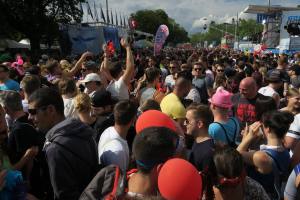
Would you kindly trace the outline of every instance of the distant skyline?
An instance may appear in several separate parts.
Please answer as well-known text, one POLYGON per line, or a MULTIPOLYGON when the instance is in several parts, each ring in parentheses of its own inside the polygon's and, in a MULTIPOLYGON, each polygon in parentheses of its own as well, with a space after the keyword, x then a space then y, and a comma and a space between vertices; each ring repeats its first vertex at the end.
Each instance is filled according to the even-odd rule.
MULTIPOLYGON (((248 5, 268 5, 268 0, 150 0, 108 0, 109 5, 109 9, 113 10, 113 12, 117 11, 117 12, 127 16, 139 10, 146 9, 161 9, 165 10, 168 16, 172 18, 189 32, 189 34, 201 31, 205 22, 205 17, 208 21, 213 20, 220 23, 225 22, 230 22, 233 17, 236 17, 237 13, 241 13, 248 5)), ((300 4, 300 0, 271 0, 271 5, 291 6, 295 7, 300 4)), ((105 0, 88 0, 91 7, 92 7, 95 1, 98 6, 101 4, 105 13, 105 0)), ((243 14, 240 16, 243 18, 255 18, 255 15, 243 14)), ((84 20, 86 20, 86 16, 84 16, 84 20)))

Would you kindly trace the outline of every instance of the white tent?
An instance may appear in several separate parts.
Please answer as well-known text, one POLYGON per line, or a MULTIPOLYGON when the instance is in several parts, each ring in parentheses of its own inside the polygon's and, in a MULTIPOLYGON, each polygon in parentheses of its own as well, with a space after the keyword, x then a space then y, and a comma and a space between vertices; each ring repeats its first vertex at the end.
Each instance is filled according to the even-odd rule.
POLYGON ((0 50, 3 50, 7 48, 10 49, 30 49, 30 45, 26 44, 23 44, 13 40, 7 39, 0 39, 0 50))

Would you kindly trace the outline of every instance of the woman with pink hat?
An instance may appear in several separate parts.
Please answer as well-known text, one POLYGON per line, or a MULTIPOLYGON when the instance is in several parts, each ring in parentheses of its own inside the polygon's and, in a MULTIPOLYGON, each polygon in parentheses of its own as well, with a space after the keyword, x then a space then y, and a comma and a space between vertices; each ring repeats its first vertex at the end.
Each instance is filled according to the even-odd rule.
POLYGON ((210 107, 213 113, 214 117, 214 121, 211 125, 210 123, 209 129, 208 131, 210 136, 217 142, 221 142, 230 146, 235 147, 236 147, 236 139, 240 134, 240 127, 237 118, 233 117, 229 117, 228 113, 231 108, 233 105, 231 100, 232 94, 222 88, 218 88, 216 92, 209 101, 210 103, 210 107))

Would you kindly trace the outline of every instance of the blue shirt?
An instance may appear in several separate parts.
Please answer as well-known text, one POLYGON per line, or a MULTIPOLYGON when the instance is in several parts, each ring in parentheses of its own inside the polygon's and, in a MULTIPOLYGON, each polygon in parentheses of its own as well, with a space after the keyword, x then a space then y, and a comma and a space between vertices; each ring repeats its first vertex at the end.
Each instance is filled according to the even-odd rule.
POLYGON ((11 90, 18 91, 20 90, 20 86, 19 83, 11 79, 8 79, 4 84, 0 84, 0 89, 1 91, 6 90, 11 90))
POLYGON ((217 142, 222 142, 226 144, 228 144, 228 142, 225 135, 226 134, 227 134, 228 137, 230 141, 233 141, 234 138, 233 138, 236 133, 235 139, 235 143, 237 143, 237 139, 239 134, 240 134, 240 127, 238 121, 235 117, 231 117, 226 123, 220 123, 223 125, 224 129, 222 128, 220 124, 216 123, 211 123, 209 126, 208 132, 211 137, 217 142), (225 128, 226 132, 226 133, 224 131, 225 128))

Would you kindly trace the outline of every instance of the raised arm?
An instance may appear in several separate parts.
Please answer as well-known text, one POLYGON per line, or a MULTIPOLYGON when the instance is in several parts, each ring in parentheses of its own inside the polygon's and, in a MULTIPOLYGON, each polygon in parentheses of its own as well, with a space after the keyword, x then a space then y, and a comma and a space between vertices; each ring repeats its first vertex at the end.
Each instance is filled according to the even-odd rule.
POLYGON ((132 75, 134 71, 134 61, 133 56, 130 45, 129 46, 128 42, 124 39, 122 37, 121 42, 122 47, 126 49, 126 68, 123 76, 122 77, 124 81, 127 85, 129 84, 132 77, 132 75))
POLYGON ((92 53, 87 51, 88 52, 83 53, 79 60, 77 61, 75 65, 71 70, 67 72, 63 72, 64 77, 65 76, 72 77, 81 69, 82 64, 86 59, 88 57, 93 55, 92 53))

